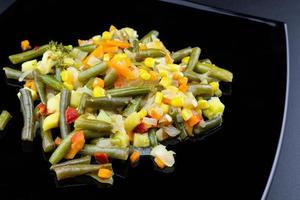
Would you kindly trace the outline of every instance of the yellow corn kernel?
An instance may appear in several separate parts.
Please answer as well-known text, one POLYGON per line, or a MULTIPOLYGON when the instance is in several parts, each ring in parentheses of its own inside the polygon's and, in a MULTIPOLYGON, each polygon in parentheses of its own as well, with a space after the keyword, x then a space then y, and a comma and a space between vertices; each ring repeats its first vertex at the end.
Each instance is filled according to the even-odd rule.
POLYGON ((160 104, 162 103, 163 98, 163 94, 161 92, 157 92, 155 96, 155 103, 160 104))
POLYGON ((165 115, 166 114, 169 112, 169 105, 162 103, 160 106, 160 107, 165 115))
POLYGON ((105 30, 102 34, 102 39, 105 40, 110 40, 111 39, 111 35, 110 32, 106 31, 105 30))
POLYGON ((105 96, 105 90, 99 86, 96 86, 93 90, 93 96, 96 97, 101 97, 105 96))
POLYGON ((68 90, 73 90, 74 88, 75 87, 71 84, 67 82, 65 82, 63 83, 68 90))
POLYGON ((200 115, 202 115, 202 109, 198 107, 197 107, 195 111, 200 115))
POLYGON ((150 67, 148 68, 153 68, 155 64, 155 59, 151 57, 147 57, 144 61, 145 66, 150 67))
POLYGON ((70 84, 73 82, 73 76, 71 72, 69 71, 65 71, 67 70, 61 72, 61 77, 62 81, 66 82, 70 84))
POLYGON ((174 72, 179 71, 180 68, 179 65, 175 64, 168 64, 168 67, 170 71, 174 72))
POLYGON ((209 106, 208 101, 204 100, 205 99, 200 99, 198 102, 198 108, 202 110, 203 109, 207 109, 209 106))
POLYGON ((185 57, 180 61, 184 64, 188 64, 190 58, 191 57, 187 56, 185 57))
POLYGON ((219 83, 217 82, 212 82, 208 84, 212 87, 213 92, 216 92, 219 88, 219 83))
POLYGON ((170 73, 168 71, 163 69, 159 69, 159 74, 161 77, 165 77, 170 73))
POLYGON ((166 88, 171 85, 171 80, 167 77, 163 77, 159 83, 161 85, 166 88))
POLYGON ((147 116, 147 112, 143 107, 138 113, 141 119, 147 116))
POLYGON ((171 101, 171 105, 175 107, 182 107, 184 103, 183 98, 181 97, 175 97, 177 98, 173 98, 171 101))
POLYGON ((165 88, 171 92, 176 93, 180 90, 176 87, 171 85, 167 87, 168 88, 165 88))
POLYGON ((188 109, 184 108, 185 109, 182 109, 181 115, 182 113, 182 118, 186 121, 190 119, 193 115, 192 111, 190 110, 192 109, 188 109))
POLYGON ((105 53, 103 56, 103 61, 107 61, 106 62, 110 60, 110 57, 108 53, 105 53))
POLYGON ((159 41, 154 41, 153 44, 153 48, 157 49, 161 49, 162 47, 161 42, 159 41))
POLYGON ((140 78, 144 80, 148 80, 152 77, 151 76, 146 70, 142 69, 140 69, 139 72, 140 78))

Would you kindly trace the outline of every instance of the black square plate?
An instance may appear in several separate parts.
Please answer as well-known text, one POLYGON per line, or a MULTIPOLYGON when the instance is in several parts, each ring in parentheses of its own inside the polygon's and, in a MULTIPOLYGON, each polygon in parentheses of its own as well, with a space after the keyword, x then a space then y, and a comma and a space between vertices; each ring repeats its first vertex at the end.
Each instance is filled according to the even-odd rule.
POLYGON ((23 152, 20 140, 22 122, 18 99, 16 95, 18 89, 7 85, 2 71, 0 80, 1 90, 1 109, 7 109, 12 113, 13 119, 0 141, 0 198, 7 196, 11 199, 34 199, 55 198, 64 196, 71 200, 77 197, 96 198, 111 197, 118 194, 125 198, 136 197, 141 198, 152 197, 172 197, 180 194, 201 199, 213 199, 218 196, 224 199, 260 199, 270 174, 280 136, 284 119, 288 74, 285 23, 247 16, 199 5, 193 8, 165 2, 151 1, 94 1, 90 0, 80 1, 61 1, 57 0, 35 1, 17 1, 0 16, 0 60, 1 66, 11 65, 8 61, 7 56, 18 51, 20 40, 29 39, 33 45, 43 44, 51 40, 60 41, 66 44, 75 44, 78 38, 85 39, 103 32, 112 24, 119 28, 127 26, 135 28, 141 36, 153 29, 160 31, 160 37, 169 50, 175 50, 188 46, 200 46, 202 50, 201 58, 210 58, 215 64, 233 71, 232 94, 222 97, 226 106, 223 127, 215 133, 201 141, 189 141, 171 147, 177 153, 174 173, 165 174, 152 169, 152 163, 144 159, 136 169, 128 169, 126 179, 116 178, 114 187, 107 189, 100 189, 88 186, 65 188, 57 188, 41 152, 39 141, 35 144, 33 153, 23 152))

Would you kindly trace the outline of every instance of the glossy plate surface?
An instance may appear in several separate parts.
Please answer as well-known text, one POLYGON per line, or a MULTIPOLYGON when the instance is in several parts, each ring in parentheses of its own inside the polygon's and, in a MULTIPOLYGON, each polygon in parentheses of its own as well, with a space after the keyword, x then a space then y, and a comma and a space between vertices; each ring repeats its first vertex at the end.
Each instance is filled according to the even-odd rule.
POLYGON ((79 187, 62 187, 55 182, 41 151, 40 139, 36 141, 31 152, 26 152, 20 140, 20 135, 23 123, 18 100, 16 96, 18 89, 7 85, 2 71, 0 75, 1 99, 0 108, 12 112, 13 118, 6 131, 2 133, 0 141, 0 196, 12 199, 33 199, 52 198, 64 196, 70 199, 77 197, 110 197, 116 195, 134 196, 141 192, 150 197, 162 192, 161 196, 172 197, 179 193, 193 196, 213 198, 219 196, 223 198, 257 199, 261 197, 269 176, 281 131, 285 103, 287 66, 286 43, 284 24, 280 22, 261 20, 224 12, 220 13, 215 10, 195 9, 163 2, 141 3, 100 1, 63 2, 62 1, 40 1, 20 1, 16 3, 0 16, 0 45, 0 66, 10 66, 7 56, 20 50, 19 44, 21 40, 29 39, 33 45, 42 45, 50 40, 54 40, 69 44, 76 44, 78 38, 85 39, 108 29, 110 24, 120 28, 128 26, 137 30, 140 37, 152 29, 160 31, 160 38, 169 50, 175 50, 188 46, 200 46, 202 50, 201 58, 209 58, 216 64, 234 72, 234 80, 231 88, 231 95, 224 95, 222 99, 226 106, 223 127, 210 136, 200 141, 192 140, 169 147, 177 153, 174 172, 165 174, 154 169, 151 159, 142 159, 137 168, 127 167, 117 173, 127 178, 116 177, 114 186, 109 189, 99 189, 94 186, 78 183, 79 187))

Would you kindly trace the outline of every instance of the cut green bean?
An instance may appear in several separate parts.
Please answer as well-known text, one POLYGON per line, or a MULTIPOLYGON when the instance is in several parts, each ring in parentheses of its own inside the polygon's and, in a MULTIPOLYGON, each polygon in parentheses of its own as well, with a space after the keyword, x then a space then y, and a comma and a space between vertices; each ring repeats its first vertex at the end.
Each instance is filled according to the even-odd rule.
POLYGON ((81 99, 77 110, 79 115, 83 114, 85 110, 86 104, 86 102, 89 96, 87 93, 83 93, 81 97, 81 99))
POLYGON ((184 57, 190 56, 191 52, 192 52, 192 48, 191 47, 187 47, 185 48, 180 50, 173 53, 172 54, 171 56, 174 61, 174 63, 180 62, 184 57))
POLYGON ((105 148, 94 145, 86 144, 80 153, 84 155, 94 155, 94 154, 99 152, 106 153, 109 157, 117 159, 126 160, 127 160, 129 152, 129 149, 127 148, 117 148, 113 147, 109 148, 105 148))
POLYGON ((134 86, 132 87, 119 88, 115 89, 107 90, 107 94, 113 97, 121 97, 132 96, 143 95, 147 94, 151 92, 151 87, 147 86, 137 86, 139 87, 134 86))
POLYGON ((48 45, 44 45, 36 49, 29 50, 24 52, 12 55, 9 56, 10 61, 14 64, 17 64, 22 62, 27 61, 40 56, 49 49, 49 45, 47 44, 48 45))
POLYGON ((209 76, 213 78, 218 79, 225 82, 232 82, 233 76, 233 74, 229 71, 225 69, 221 68, 209 63, 205 62, 198 62, 194 70, 199 73, 208 73, 208 77, 209 76))
POLYGON ((71 92, 67 89, 63 89, 61 92, 60 101, 60 107, 59 111, 60 113, 59 118, 59 122, 61 137, 64 138, 68 135, 70 131, 70 127, 69 126, 66 122, 65 115, 65 111, 69 105, 70 103, 71 92))
POLYGON ((129 116, 131 113, 136 112, 140 109, 142 100, 142 97, 139 96, 139 97, 134 98, 126 108, 123 112, 123 116, 129 116))
POLYGON ((87 45, 74 47, 80 50, 85 52, 89 52, 89 53, 95 50, 96 49, 96 45, 91 44, 87 45))
POLYGON ((197 134, 202 134, 208 131, 221 125, 222 123, 222 116, 218 115, 218 116, 210 120, 205 121, 204 126, 201 126, 201 124, 198 124, 194 129, 194 133, 197 134))
POLYGON ((110 131, 96 131, 85 129, 86 130, 82 130, 84 134, 85 139, 91 139, 103 137, 108 137, 113 133, 110 131))
POLYGON ((148 57, 152 57, 155 58, 159 57, 163 57, 167 54, 162 50, 160 49, 148 48, 150 49, 143 50, 136 53, 136 58, 135 56, 136 61, 140 61, 148 57))
POLYGON ((33 102, 32 98, 31 93, 28 89, 23 88, 19 90, 21 95, 20 97, 22 113, 23 113, 24 124, 23 126, 21 139, 24 141, 33 141, 34 137, 35 137, 34 124, 33 106, 33 102))
POLYGON ((178 130, 180 130, 180 135, 179 136, 181 140, 183 140, 187 138, 188 136, 188 135, 183 123, 181 122, 176 122, 175 125, 178 130))
POLYGON ((12 117, 10 113, 8 111, 4 110, 1 112, 0 119, 0 131, 3 131, 5 128, 8 122, 9 122, 12 117))
POLYGON ((152 41, 153 37, 158 37, 159 33, 159 32, 155 30, 152 30, 144 36, 140 41, 140 43, 144 43, 145 44, 152 41))
MULTIPOLYGON (((44 152, 50 152, 54 150, 55 148, 55 144, 53 140, 51 129, 46 131, 42 130, 44 129, 42 128, 40 128, 40 133, 42 141, 42 145, 44 152)), ((42 127, 43 121, 44 121, 44 117, 41 117, 40 122, 40 127, 42 127)))
POLYGON ((95 77, 93 77, 89 79, 85 85, 85 87, 90 88, 88 89, 93 90, 93 86, 95 79, 95 77))
POLYGON ((95 173, 99 170, 100 166, 101 165, 89 164, 74 164, 70 165, 67 165, 59 167, 54 168, 54 170, 56 174, 57 180, 60 180, 74 177, 82 175, 89 173, 95 173))
POLYGON ((76 133, 72 133, 68 135, 67 136, 67 137, 63 139, 61 143, 55 150, 52 154, 50 158, 49 157, 49 161, 52 165, 56 164, 62 160, 69 150, 71 146, 71 137, 76 133))
POLYGON ((75 121, 74 126, 77 130, 85 129, 94 131, 101 132, 101 131, 106 132, 111 131, 112 127, 112 125, 106 122, 94 119, 88 119, 84 117, 80 117, 75 121))
POLYGON ((65 88, 64 84, 56 80, 56 79, 49 75, 39 75, 40 80, 46 85, 51 88, 55 90, 60 91, 65 88))
POLYGON ((104 78, 104 84, 105 88, 110 88, 112 85, 113 87, 113 85, 117 78, 117 74, 115 70, 112 68, 110 68, 107 72, 104 78))
POLYGON ((104 97, 89 97, 91 98, 87 98, 86 103, 86 107, 96 108, 99 109, 110 109, 112 110, 121 107, 123 107, 129 103, 132 98, 130 97, 110 97, 112 98, 104 97))
POLYGON ((190 81, 203 82, 201 81, 207 80, 208 82, 209 83, 216 80, 217 79, 214 79, 210 77, 206 74, 200 74, 193 71, 190 71, 188 70, 184 72, 184 74, 188 79, 190 81))
POLYGON ((198 47, 194 47, 192 50, 189 61, 187 65, 187 70, 192 71, 193 71, 195 67, 198 62, 201 51, 202 50, 198 47))
POLYGON ((45 85, 40 79, 38 75, 38 72, 37 71, 33 71, 33 73, 34 83, 39 95, 41 101, 45 106, 47 103, 47 99, 45 91, 45 85))
POLYGON ((192 94, 195 96, 204 95, 213 95, 213 91, 212 86, 208 85, 196 84, 198 85, 190 85, 189 87, 189 91, 193 93, 192 94))
MULTIPOLYGON (((24 72, 23 72, 19 70, 14 69, 9 67, 4 67, 3 69, 5 72, 6 77, 9 79, 13 79, 18 80, 24 72)), ((32 78, 32 74, 30 73, 24 78, 28 78, 30 79, 32 78)))
POLYGON ((102 62, 102 63, 96 65, 89 68, 85 70, 80 72, 78 76, 78 80, 81 82, 84 82, 92 77, 95 77, 102 73, 106 71, 108 67, 106 62, 102 62))
POLYGON ((85 155, 87 156, 84 156, 80 158, 74 159, 59 163, 59 164, 52 165, 50 168, 50 170, 52 170, 58 167, 66 166, 68 165, 83 164, 90 164, 91 162, 91 156, 89 155, 85 155))
POLYGON ((61 76, 62 68, 61 67, 56 67, 55 70, 55 79, 60 82, 63 80, 61 80, 61 76))

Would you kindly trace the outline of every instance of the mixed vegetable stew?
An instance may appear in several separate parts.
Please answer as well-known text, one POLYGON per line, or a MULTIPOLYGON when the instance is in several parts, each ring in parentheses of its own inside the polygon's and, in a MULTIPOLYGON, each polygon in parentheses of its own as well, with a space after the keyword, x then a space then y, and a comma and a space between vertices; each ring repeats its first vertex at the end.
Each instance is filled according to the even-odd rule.
MULTIPOLYGON (((188 138, 203 134, 212 129, 221 125, 225 105, 219 100, 222 93, 219 87, 219 82, 232 82, 233 76, 231 72, 215 65, 208 59, 198 59, 202 50, 198 47, 188 47, 175 52, 170 52, 158 37, 159 33, 153 30, 140 39, 134 29, 126 27, 121 29, 111 26, 108 30, 87 40, 78 40, 78 46, 64 45, 53 41, 42 46, 31 48, 29 40, 25 40, 21 42, 22 53, 9 56, 10 61, 16 65, 21 64, 20 68, 8 67, 3 68, 8 79, 15 79, 24 84, 17 95, 20 100, 20 105, 24 120, 21 137, 22 141, 33 141, 38 134, 41 138, 43 151, 49 155, 50 169, 54 171, 58 180, 84 175, 88 175, 102 183, 112 184, 114 174, 112 164, 116 159, 129 161, 132 165, 136 164, 143 155, 142 151, 147 149, 157 167, 162 169, 172 167, 175 161, 174 156, 175 152, 166 149, 164 141, 175 139, 182 141, 188 138), (40 131, 36 131, 38 126, 40 131)), ((1 124, 5 125, 11 117, 8 112, 5 117, 0 117, 1 124)))

